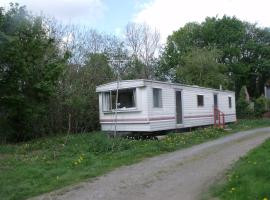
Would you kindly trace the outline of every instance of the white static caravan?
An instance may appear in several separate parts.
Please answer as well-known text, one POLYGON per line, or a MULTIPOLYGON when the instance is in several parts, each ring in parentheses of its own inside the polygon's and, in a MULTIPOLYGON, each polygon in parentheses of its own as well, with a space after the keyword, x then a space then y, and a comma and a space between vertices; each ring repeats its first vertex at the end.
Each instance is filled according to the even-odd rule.
POLYGON ((136 80, 125 80, 118 82, 113 82, 97 86, 96 91, 99 95, 100 122, 102 130, 110 132, 116 130, 120 132, 150 132, 201 126, 214 124, 217 119, 214 119, 214 107, 218 108, 223 113, 225 123, 236 121, 235 98, 235 93, 231 91, 220 90, 195 86, 140 79, 136 80), (118 98, 117 115, 115 110, 116 105, 115 100, 118 87, 118 98))

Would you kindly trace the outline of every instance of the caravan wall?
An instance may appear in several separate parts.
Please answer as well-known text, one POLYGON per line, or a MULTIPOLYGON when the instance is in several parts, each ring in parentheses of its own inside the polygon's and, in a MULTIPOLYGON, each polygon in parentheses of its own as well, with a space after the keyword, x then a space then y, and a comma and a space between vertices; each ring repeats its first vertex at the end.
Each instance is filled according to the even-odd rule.
POLYGON ((96 90, 99 94, 100 120, 102 129, 104 131, 113 131, 116 123, 117 131, 138 131, 149 132, 200 126, 215 124, 214 123, 214 104, 225 114, 225 123, 236 121, 235 100, 235 96, 234 92, 194 86, 188 86, 176 84, 155 81, 141 80, 135 80, 131 81, 122 81, 119 87, 120 101, 116 119, 113 105, 115 101, 112 103, 116 88, 116 84, 112 83, 101 86, 96 90))

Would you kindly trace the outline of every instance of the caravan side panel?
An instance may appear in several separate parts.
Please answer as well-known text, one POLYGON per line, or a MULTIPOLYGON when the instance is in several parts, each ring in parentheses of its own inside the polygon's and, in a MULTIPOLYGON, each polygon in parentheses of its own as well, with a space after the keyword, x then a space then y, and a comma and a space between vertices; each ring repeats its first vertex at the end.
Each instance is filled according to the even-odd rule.
POLYGON ((236 120, 235 98, 235 94, 234 93, 224 92, 220 92, 219 95, 219 107, 220 111, 222 111, 225 115, 225 123, 231 122, 235 122, 236 120), (231 106, 230 108, 229 101, 229 96, 231 99, 231 106))
POLYGON ((148 110, 150 122, 150 130, 153 131, 165 130, 192 127, 208 125, 214 124, 214 117, 213 113, 214 101, 214 94, 218 94, 218 106, 221 111, 225 113, 225 122, 231 122, 236 121, 235 108, 235 97, 233 92, 228 92, 208 89, 192 87, 179 86, 170 84, 161 84, 154 82, 148 82, 146 85, 148 104, 148 110), (182 117, 183 121, 182 124, 176 124, 176 107, 175 92, 181 90, 182 98, 182 117), (153 108, 153 88, 162 88, 162 108, 153 108), (204 102, 203 106, 198 106, 197 95, 203 95, 204 102), (231 97, 231 108, 229 108, 229 102, 228 97, 231 97))
POLYGON ((218 98, 218 109, 225 114, 225 123, 232 122, 236 121, 235 104, 235 98, 234 93, 230 92, 211 90, 196 88, 186 88, 183 94, 184 106, 184 126, 187 127, 201 126, 204 125, 214 124, 214 115, 213 111, 214 105, 214 94, 216 94, 218 98), (198 106, 197 95, 204 95, 204 106, 198 106), (231 109, 229 106, 229 97, 231 97, 231 109))
MULTIPOLYGON (((146 99, 147 94, 146 87, 140 87, 136 88, 136 101, 137 105, 135 110, 119 111, 117 114, 117 126, 116 124, 117 131, 150 131, 150 127, 148 118, 147 101, 147 97, 146 99)), ((115 127, 115 113, 113 112, 103 112, 102 109, 102 95, 100 92, 99 97, 100 121, 101 125, 101 130, 106 131, 114 131, 115 127)))
POLYGON ((168 84, 162 84, 153 82, 148 82, 146 86, 147 90, 148 108, 149 117, 150 123, 150 127, 151 131, 156 131, 174 129, 176 128, 176 120, 175 95, 175 91, 172 85, 168 84), (154 107, 153 98, 153 88, 160 88, 162 91, 162 106, 163 107, 159 108, 154 107))
POLYGON ((213 92, 208 90, 197 88, 191 88, 185 87, 184 91, 183 92, 183 101, 184 117, 183 115, 184 121, 184 127, 192 127, 213 124, 213 92), (203 106, 198 106, 197 98, 198 94, 203 96, 203 106))

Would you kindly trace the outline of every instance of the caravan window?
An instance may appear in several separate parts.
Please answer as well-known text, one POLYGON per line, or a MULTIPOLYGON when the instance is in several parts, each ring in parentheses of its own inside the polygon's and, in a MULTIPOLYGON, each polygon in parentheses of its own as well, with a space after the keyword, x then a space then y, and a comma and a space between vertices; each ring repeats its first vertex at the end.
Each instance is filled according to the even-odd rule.
POLYGON ((110 111, 111 109, 111 96, 110 92, 106 92, 102 93, 102 110, 105 111, 110 111))
POLYGON ((200 107, 204 106, 204 96, 202 95, 197 95, 197 103, 198 107, 200 107))
POLYGON ((229 108, 233 107, 232 106, 232 98, 230 97, 228 97, 229 108))
MULTIPOLYGON (((134 88, 130 89, 122 89, 118 91, 118 109, 133 108, 137 107, 136 106, 136 89, 134 88)), ((111 91, 109 92, 104 92, 102 98, 103 107, 103 111, 110 111, 116 108, 116 97, 117 91, 111 91)))
POLYGON ((162 90, 159 88, 153 88, 153 107, 158 108, 162 108, 162 90))
MULTIPOLYGON (((129 89, 119 90, 118 93, 118 108, 131 108, 136 107, 136 91, 133 87, 133 89, 129 89)), ((112 105, 113 109, 115 109, 115 104, 116 95, 116 91, 112 91, 112 95, 113 99, 111 100, 115 103, 112 105)))

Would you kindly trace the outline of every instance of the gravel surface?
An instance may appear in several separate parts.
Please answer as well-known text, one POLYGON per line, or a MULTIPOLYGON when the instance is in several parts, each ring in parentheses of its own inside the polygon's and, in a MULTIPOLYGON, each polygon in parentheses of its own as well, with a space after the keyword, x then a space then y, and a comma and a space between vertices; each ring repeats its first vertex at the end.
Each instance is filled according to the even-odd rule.
POLYGON ((54 199, 61 200, 166 200, 193 200, 200 199, 207 192, 208 188, 216 179, 221 177, 228 168, 237 160, 251 149, 262 143, 266 138, 270 137, 270 127, 241 132, 188 148, 148 159, 134 165, 121 167, 109 173, 98 178, 59 190, 34 198, 36 200, 54 199))

